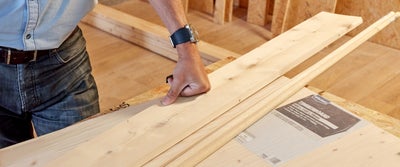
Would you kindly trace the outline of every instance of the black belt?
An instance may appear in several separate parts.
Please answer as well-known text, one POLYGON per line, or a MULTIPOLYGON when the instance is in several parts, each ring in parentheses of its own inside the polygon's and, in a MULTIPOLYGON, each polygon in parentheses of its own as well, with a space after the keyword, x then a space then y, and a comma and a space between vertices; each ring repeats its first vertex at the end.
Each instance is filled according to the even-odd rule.
MULTIPOLYGON (((42 56, 47 55, 54 49, 48 50, 25 51, 19 50, 18 50, 11 48, 1 47, 0 45, 0 63, 11 64, 24 64, 28 63, 32 61, 36 61, 38 57, 42 56)), ((72 36, 76 31, 77 33, 78 28, 75 28, 73 32, 72 32, 70 36, 72 36)), ((69 38, 68 36, 67 40, 69 38)))
POLYGON ((37 58, 44 55, 48 55, 50 52, 50 50, 46 50, 30 51, 23 51, 10 48, 8 48, 0 47, 0 63, 11 64, 24 64, 32 61, 36 61, 37 58))

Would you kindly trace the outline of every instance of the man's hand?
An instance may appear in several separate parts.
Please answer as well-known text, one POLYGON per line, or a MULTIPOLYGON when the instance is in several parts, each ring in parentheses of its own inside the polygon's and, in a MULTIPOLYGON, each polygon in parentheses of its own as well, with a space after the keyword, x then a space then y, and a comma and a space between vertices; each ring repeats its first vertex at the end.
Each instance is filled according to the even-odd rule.
MULTIPOLYGON (((178 44, 176 47, 178 54, 178 61, 176 66, 173 72, 173 77, 169 78, 168 82, 171 86, 169 91, 162 101, 162 104, 168 105, 176 101, 177 97, 182 96, 191 96, 199 94, 206 92, 210 89, 210 84, 202 62, 196 46, 194 43, 187 42, 189 43, 178 44)), ((177 30, 181 28, 188 23, 182 4, 181 0, 150 0, 150 2, 166 26, 170 34, 172 34, 177 30)))
POLYGON ((199 94, 206 92, 210 90, 210 84, 206 73, 204 69, 204 66, 199 55, 195 44, 191 43, 185 43, 177 46, 178 54, 179 56, 178 61, 172 75, 174 76, 167 79, 170 85, 170 89, 167 94, 162 100, 162 104, 167 105, 171 104, 176 101, 179 96, 191 96, 199 94))

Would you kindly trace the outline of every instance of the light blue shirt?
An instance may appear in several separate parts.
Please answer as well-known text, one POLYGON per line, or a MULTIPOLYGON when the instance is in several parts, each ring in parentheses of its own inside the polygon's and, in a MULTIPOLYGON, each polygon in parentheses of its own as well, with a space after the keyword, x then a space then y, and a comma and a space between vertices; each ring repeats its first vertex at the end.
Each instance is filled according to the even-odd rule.
POLYGON ((13 48, 21 50, 37 50, 54 49, 61 45, 62 43, 74 29, 81 19, 94 7, 98 0, 0 0, 0 46, 13 48))

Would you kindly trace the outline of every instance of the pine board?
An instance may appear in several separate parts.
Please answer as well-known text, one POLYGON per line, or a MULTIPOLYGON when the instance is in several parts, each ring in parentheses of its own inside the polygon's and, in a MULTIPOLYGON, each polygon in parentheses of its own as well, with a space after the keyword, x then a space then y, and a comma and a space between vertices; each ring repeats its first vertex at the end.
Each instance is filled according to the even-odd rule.
POLYGON ((214 87, 210 92, 202 96, 190 98, 180 98, 181 101, 173 105, 167 107, 153 106, 147 109, 125 122, 120 124, 100 135, 91 141, 78 147, 52 163, 59 165, 61 161, 66 167, 76 163, 82 165, 139 165, 146 162, 160 152, 173 145, 177 142, 220 114, 227 109, 235 105, 239 101, 246 98, 275 78, 281 75, 291 67, 299 63, 338 38, 353 27, 361 22, 360 18, 347 16, 342 16, 326 13, 321 13, 313 19, 311 19, 260 47, 245 55, 210 75, 210 79, 214 87), (254 78, 260 78, 259 75, 265 76, 255 83, 254 78), (204 110, 203 106, 212 106, 212 109, 204 110), (295 59, 290 53, 296 53, 299 57, 295 59), (223 94, 225 98, 216 98, 223 94), (337 24, 338 27, 333 26, 332 23, 337 24), (191 120, 190 123, 183 120, 191 120), (283 41, 287 44, 282 46, 283 41), (262 53, 269 53, 267 56, 262 53), (235 93, 230 90, 237 90, 235 93), (168 130, 173 127, 173 131, 168 130), (332 20, 338 20, 333 23, 332 20))
MULTIPOLYGON (((43 166, 55 158, 98 135, 119 123, 126 120, 141 111, 153 105, 158 104, 158 99, 165 95, 169 88, 167 85, 161 85, 158 87, 147 91, 124 102, 125 106, 121 106, 120 110, 113 112, 108 111, 95 116, 85 121, 73 125, 66 128, 16 145, 0 150, 0 166, 43 166), (126 106, 130 106, 130 109, 121 109, 126 106)), ((210 73, 232 61, 235 58, 230 58, 216 62, 206 67, 206 71, 210 73)))

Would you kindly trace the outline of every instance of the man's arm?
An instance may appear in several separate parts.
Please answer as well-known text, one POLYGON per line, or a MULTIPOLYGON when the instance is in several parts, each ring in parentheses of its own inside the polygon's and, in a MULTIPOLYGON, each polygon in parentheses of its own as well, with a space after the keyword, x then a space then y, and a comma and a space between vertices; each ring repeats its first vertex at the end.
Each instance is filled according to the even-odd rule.
MULTIPOLYGON (((174 78, 169 78, 168 82, 171 86, 169 91, 162 101, 163 104, 166 105, 174 103, 178 96, 191 96, 199 94, 206 92, 210 90, 210 84, 198 51, 196 44, 188 42, 176 46, 178 54, 178 60, 175 68, 172 74, 174 78)), ((186 17, 182 4, 181 0, 150 0, 150 2, 155 9, 162 20, 171 34, 188 23, 186 17)))

